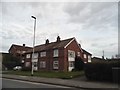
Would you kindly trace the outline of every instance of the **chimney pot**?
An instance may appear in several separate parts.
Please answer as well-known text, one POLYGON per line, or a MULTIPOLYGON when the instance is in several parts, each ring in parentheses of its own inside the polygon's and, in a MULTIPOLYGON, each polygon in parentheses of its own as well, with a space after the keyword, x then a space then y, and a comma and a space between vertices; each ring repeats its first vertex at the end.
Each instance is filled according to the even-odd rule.
POLYGON ((25 44, 22 45, 25 47, 25 44))
POLYGON ((49 44, 49 39, 47 39, 46 42, 46 44, 49 44))
POLYGON ((60 36, 57 37, 57 42, 60 42, 60 36))

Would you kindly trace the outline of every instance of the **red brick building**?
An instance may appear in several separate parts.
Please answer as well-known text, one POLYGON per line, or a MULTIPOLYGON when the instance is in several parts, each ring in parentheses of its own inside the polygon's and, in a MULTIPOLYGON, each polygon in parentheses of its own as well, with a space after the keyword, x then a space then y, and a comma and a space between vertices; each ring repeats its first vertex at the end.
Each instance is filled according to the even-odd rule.
POLYGON ((85 63, 91 62, 91 58, 92 54, 83 49, 82 50, 83 54, 82 52, 83 56, 84 62, 85 63))
POLYGON ((31 67, 31 60, 34 62, 34 70, 39 70, 54 71, 52 70, 61 71, 72 71, 70 70, 74 69, 74 65, 75 59, 76 57, 80 57, 84 62, 88 62, 88 57, 89 59, 89 63, 91 59, 91 54, 81 48, 79 44, 77 42, 75 38, 70 38, 65 40, 61 40, 59 36, 58 35, 56 42, 51 42, 50 44, 48 39, 47 39, 45 44, 40 45, 36 46, 35 47, 35 51, 34 55, 33 60, 32 59, 32 51, 33 53, 32 49, 30 49, 26 52, 25 63, 25 67, 31 67))
POLYGON ((14 55, 12 56, 17 57, 21 59, 21 62, 25 62, 24 61, 25 56, 24 56, 27 50, 28 52, 28 50, 33 48, 25 46, 25 44, 22 45, 24 46, 12 44, 9 50, 8 49, 9 54, 14 55))

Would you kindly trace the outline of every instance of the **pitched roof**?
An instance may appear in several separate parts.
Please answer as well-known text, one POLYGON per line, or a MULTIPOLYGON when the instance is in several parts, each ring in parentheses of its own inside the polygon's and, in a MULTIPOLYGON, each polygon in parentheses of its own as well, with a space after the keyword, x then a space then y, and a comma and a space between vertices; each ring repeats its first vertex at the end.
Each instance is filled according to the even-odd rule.
POLYGON ((87 51, 83 49, 82 48, 83 53, 88 53, 86 54, 93 55, 87 51))
MULTIPOLYGON (((47 44, 43 44, 41 45, 35 46, 34 50, 35 52, 40 51, 49 50, 50 49, 54 49, 62 47, 65 47, 70 41, 74 39, 75 38, 70 38, 68 39, 62 40, 58 42, 52 42, 47 44)), ((32 49, 30 49, 30 50, 25 53, 33 52, 32 51, 32 49)))
POLYGON ((25 51, 30 50, 28 49, 32 49, 32 47, 23 46, 19 45, 12 44, 12 45, 9 50, 13 47, 14 48, 18 50, 25 51))

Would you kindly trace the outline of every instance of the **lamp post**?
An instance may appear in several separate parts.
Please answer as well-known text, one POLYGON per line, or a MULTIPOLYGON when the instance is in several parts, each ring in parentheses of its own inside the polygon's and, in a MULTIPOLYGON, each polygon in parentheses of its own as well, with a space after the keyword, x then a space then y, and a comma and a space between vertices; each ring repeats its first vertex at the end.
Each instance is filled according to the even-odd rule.
POLYGON ((32 65, 31 76, 33 76, 33 73, 34 69, 33 71, 34 66, 34 62, 33 61, 34 57, 34 53, 35 41, 35 35, 36 23, 36 17, 32 16, 31 17, 35 20, 34 23, 34 32, 33 43, 33 47, 32 60, 32 65))

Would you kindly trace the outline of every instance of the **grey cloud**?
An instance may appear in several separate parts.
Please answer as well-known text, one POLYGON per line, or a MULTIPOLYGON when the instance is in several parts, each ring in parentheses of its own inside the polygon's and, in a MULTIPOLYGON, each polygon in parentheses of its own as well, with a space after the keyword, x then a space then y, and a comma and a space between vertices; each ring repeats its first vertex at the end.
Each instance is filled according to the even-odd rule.
POLYGON ((65 7, 64 11, 70 15, 71 16, 76 16, 80 14, 80 12, 84 10, 87 5, 87 8, 89 3, 68 3, 65 7))
POLYGON ((110 43, 109 46, 114 46, 118 45, 118 43, 110 43))
POLYGON ((2 52, 7 52, 5 51, 9 49, 9 45, 5 44, 3 45, 2 46, 2 52))
POLYGON ((64 11, 69 15, 70 15, 70 17, 69 22, 72 23, 79 23, 77 24, 81 23, 85 24, 87 26, 86 24, 88 24, 88 26, 92 26, 92 25, 96 24, 97 21, 97 24, 102 24, 104 20, 105 23, 108 19, 108 23, 110 18, 114 18, 115 17, 110 17, 115 14, 117 13, 113 11, 116 11, 114 10, 115 8, 112 9, 111 7, 114 7, 112 6, 117 5, 117 3, 103 2, 95 2, 97 3, 93 2, 89 2, 91 3, 74 3, 69 5, 69 4, 67 5, 64 11))
POLYGON ((91 46, 94 47, 98 46, 98 44, 96 43, 92 43, 91 46))
POLYGON ((91 47, 98 48, 103 48, 110 47, 114 47, 115 45, 115 47, 119 44, 115 42, 116 43, 111 43, 105 44, 104 43, 104 42, 101 42, 101 43, 103 43, 103 44, 98 44, 100 43, 100 42, 98 42, 97 43, 93 43, 92 42, 91 47))

